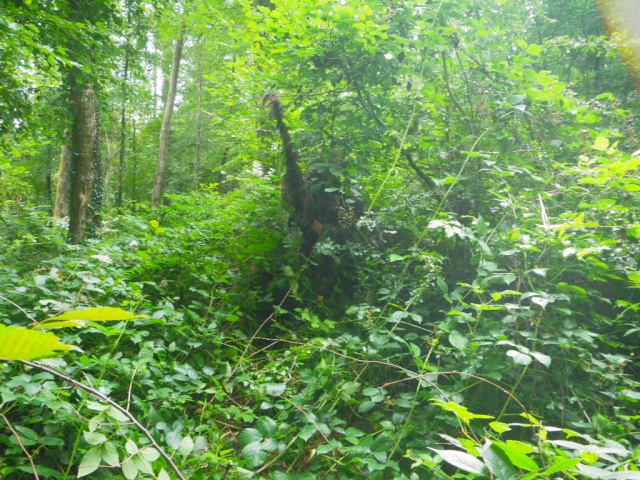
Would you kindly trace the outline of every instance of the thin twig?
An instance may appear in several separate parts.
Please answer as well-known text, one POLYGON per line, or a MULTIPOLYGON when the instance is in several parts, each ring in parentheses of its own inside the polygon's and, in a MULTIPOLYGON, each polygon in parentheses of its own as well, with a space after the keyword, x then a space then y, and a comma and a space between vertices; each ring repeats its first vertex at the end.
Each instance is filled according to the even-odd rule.
POLYGON ((37 470, 32 457, 28 451, 23 444, 18 433, 16 432, 7 418, 4 414, 0 413, 0 417, 2 417, 9 428, 15 436, 19 445, 25 454, 28 458, 32 468, 34 476, 35 476, 36 480, 39 480, 39 477, 37 473, 37 470))
POLYGON ((7 298, 1 295, 0 294, 0 299, 1 299, 11 304, 17 308, 21 311, 31 320, 35 323, 37 323, 37 320, 33 317, 25 310, 20 306, 7 298))
POLYGON ((180 480, 186 480, 186 479, 171 458, 157 442, 148 430, 127 410, 111 399, 89 386, 77 381, 69 376, 56 370, 43 365, 27 361, 21 361, 26 365, 30 366, 37 369, 45 371, 65 381, 107 403, 124 415, 147 437, 151 444, 160 454, 164 458, 180 480))

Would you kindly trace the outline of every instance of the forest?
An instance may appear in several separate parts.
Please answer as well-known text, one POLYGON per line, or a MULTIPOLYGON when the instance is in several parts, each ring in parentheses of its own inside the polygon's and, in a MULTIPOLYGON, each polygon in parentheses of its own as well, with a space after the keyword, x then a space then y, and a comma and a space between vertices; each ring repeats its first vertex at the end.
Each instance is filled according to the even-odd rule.
POLYGON ((3 0, 0 11, 0 479, 253 479, 257 480, 640 479, 640 290, 640 60, 639 7, 627 0, 3 0))

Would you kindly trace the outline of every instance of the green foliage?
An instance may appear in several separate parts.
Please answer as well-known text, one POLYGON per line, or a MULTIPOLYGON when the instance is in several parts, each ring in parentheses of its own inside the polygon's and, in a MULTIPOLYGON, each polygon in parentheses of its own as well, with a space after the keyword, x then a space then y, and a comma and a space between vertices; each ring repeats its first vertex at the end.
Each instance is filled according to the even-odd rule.
MULTIPOLYGON (((154 99, 159 89, 139 70, 167 64, 174 14, 168 8, 153 35, 157 48, 122 46, 139 65, 129 97, 119 82, 105 82, 104 95, 117 95, 131 121, 127 128, 124 191, 131 208, 105 214, 103 229, 86 245, 70 246, 45 207, 25 203, 27 171, 15 158, 51 158, 39 146, 46 135, 12 137, 13 157, 0 159, 0 292, 0 322, 14 326, 60 327, 63 345, 83 348, 42 364, 93 387, 104 399, 63 382, 60 376, 10 362, 0 373, 2 478, 32 478, 34 467, 41 478, 171 478, 176 473, 162 453, 166 451, 188 479, 230 479, 605 478, 638 478, 640 383, 635 357, 640 332, 638 191, 640 183, 634 96, 622 86, 621 65, 584 2, 523 4, 511 1, 305 3, 282 0, 255 4, 190 2, 180 103, 175 118, 165 206, 153 212, 143 203, 152 181, 159 121, 154 99), (312 179, 330 171, 345 199, 342 212, 352 227, 347 240, 322 239, 309 260, 298 257, 300 236, 280 201, 281 155, 260 98, 267 91, 280 91, 303 166, 312 179), (99 305, 136 313, 107 323, 63 312, 99 305), (109 400, 122 407, 143 425, 157 445, 109 400), (353 214, 362 201, 363 217, 353 214)), ((28 45, 33 31, 23 27, 4 39, 15 62, 17 45, 28 45)), ((121 137, 114 113, 106 112, 108 153, 121 137)), ((37 70, 39 49, 29 57, 37 70)), ((7 72, 0 82, 16 80, 7 72)))

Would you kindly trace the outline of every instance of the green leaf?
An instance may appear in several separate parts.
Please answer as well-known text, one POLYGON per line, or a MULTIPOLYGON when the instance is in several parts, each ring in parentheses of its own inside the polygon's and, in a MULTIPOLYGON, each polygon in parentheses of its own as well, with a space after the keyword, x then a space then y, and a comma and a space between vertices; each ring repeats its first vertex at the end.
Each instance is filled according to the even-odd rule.
POLYGON ((272 419, 265 416, 261 416, 258 420, 256 424, 258 431, 264 435, 262 436, 272 436, 276 433, 277 429, 277 423, 272 419))
POLYGON ((436 277, 436 282, 441 291, 446 294, 447 292, 448 294, 448 286, 446 282, 440 277, 436 277))
POLYGON ((178 449, 183 438, 183 436, 177 431, 170 431, 172 432, 167 433, 165 440, 171 449, 176 450, 178 449))
MULTIPOLYGON (((146 447, 145 447, 139 451, 139 456, 145 459, 146 461, 153 462, 159 458, 160 454, 157 449, 153 447, 148 446, 146 447)), ((191 444, 193 445, 193 443, 191 440, 191 444)), ((185 438, 189 438, 191 437, 187 437, 185 438)))
POLYGON ((551 359, 552 358, 547 355, 537 352, 530 352, 531 356, 533 356, 535 359, 546 367, 549 368, 549 367, 551 363, 551 359))
POLYGON ((602 136, 598 136, 595 141, 592 147, 596 150, 605 152, 609 147, 610 143, 608 138, 602 136))
POLYGON ((391 262, 395 262, 404 260, 404 257, 396 254, 391 254, 389 257, 389 261, 391 262))
MULTIPOLYGON (((241 431, 238 437, 238 440, 241 446, 245 446, 251 443, 260 442, 264 438, 262 434, 256 429, 252 428, 248 428, 241 431)), ((177 450, 177 444, 176 447, 171 447, 177 450)))
POLYGON ((9 326, 0 325, 0 360, 33 360, 58 356, 70 350, 73 346, 60 343, 59 339, 55 334, 48 332, 42 332, 9 326))
POLYGON ((119 458, 116 446, 111 442, 104 442, 101 447, 101 454, 102 458, 107 464, 111 466, 115 466, 119 464, 119 458))
POLYGON ((505 453, 513 465, 516 467, 529 472, 534 472, 539 470, 539 466, 530 458, 528 456, 509 445, 499 442, 492 442, 493 445, 501 450, 505 453))
POLYGON ((97 470, 100 465, 101 461, 101 456, 100 449, 96 447, 93 447, 86 452, 83 456, 79 465, 77 474, 78 478, 86 476, 97 470))
POLYGON ((492 474, 499 480, 512 480, 517 477, 518 473, 511 462, 508 456, 489 442, 482 451, 482 457, 484 460, 486 465, 492 474))
POLYGON ((559 458, 559 461, 545 470, 544 474, 548 476, 558 472, 563 471, 569 469, 574 469, 575 467, 581 460, 580 458, 573 458, 567 459, 563 457, 555 457, 554 460, 559 458))
POLYGON ((272 396, 279 396, 283 394, 286 389, 286 384, 284 383, 267 383, 265 385, 267 393, 272 396))
POLYGON ((523 365, 525 366, 530 364, 532 360, 531 356, 515 350, 510 350, 507 352, 507 356, 512 357, 516 365, 523 365))
POLYGON ((460 405, 452 401, 444 402, 438 399, 429 399, 433 404, 438 406, 445 410, 453 413, 461 420, 468 425, 472 419, 493 419, 493 416, 477 414, 470 412, 467 408, 460 405))
POLYGON ((135 465, 140 472, 148 474, 153 475, 153 469, 151 463, 149 462, 144 458, 140 455, 136 455, 133 459, 135 465))
POLYGON ((135 462, 135 457, 131 457, 127 459, 122 463, 122 470, 123 474, 127 480, 131 480, 135 479, 138 475, 138 468, 135 462))
POLYGON ((455 331, 450 333, 448 338, 451 345, 455 348, 459 350, 464 350, 468 343, 468 338, 455 331))
POLYGON ((56 322, 64 320, 95 321, 93 322, 114 321, 131 320, 137 318, 144 318, 147 316, 141 315, 136 315, 118 308, 110 307, 98 307, 94 308, 91 308, 69 312, 53 317, 47 319, 39 324, 38 327, 42 329, 49 328, 44 325, 50 322, 56 322))
POLYGON ((482 462, 466 452, 462 452, 455 450, 440 450, 428 447, 441 457, 448 463, 464 471, 481 475, 487 475, 488 473, 486 466, 482 462))
POLYGON ((84 432, 83 436, 89 445, 100 445, 107 441, 107 437, 103 434, 98 432, 84 432))
POLYGON ((248 461, 248 467, 252 469, 261 466, 270 456, 270 454, 262 449, 260 442, 254 442, 247 445, 243 448, 242 453, 243 458, 248 461))
POLYGON ((527 49, 527 53, 534 56, 539 57, 542 52, 542 47, 536 44, 530 44, 527 49))
POLYGON ((125 446, 126 451, 131 455, 134 455, 138 453, 138 448, 135 442, 131 439, 127 439, 125 446))
MULTIPOLYGON (((177 449, 177 453, 185 457, 189 455, 194 449, 195 444, 193 440, 190 436, 186 436, 181 442, 179 448, 177 449)), ((156 461, 157 457, 153 459, 146 457, 148 461, 156 461)), ((159 456, 159 453, 154 449, 155 453, 159 456)))
POLYGON ((511 430, 510 425, 502 422, 490 422, 489 425, 496 433, 500 434, 511 430))
POLYGON ((317 428, 313 425, 308 425, 303 428, 302 428, 298 434, 298 437, 302 439, 306 442, 307 440, 313 436, 313 435, 317 430, 317 428))
POLYGON ((158 480, 171 480, 171 479, 168 473, 163 469, 162 468, 158 474, 157 479, 158 480))

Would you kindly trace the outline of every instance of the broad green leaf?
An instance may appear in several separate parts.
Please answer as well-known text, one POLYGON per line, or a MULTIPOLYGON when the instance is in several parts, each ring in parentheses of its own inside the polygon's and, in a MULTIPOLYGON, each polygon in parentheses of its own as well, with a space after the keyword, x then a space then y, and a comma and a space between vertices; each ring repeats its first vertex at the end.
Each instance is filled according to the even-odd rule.
POLYGON ((242 453, 243 458, 248 461, 248 467, 252 469, 261 466, 270 456, 270 454, 261 448, 261 442, 254 442, 247 445, 243 448, 242 453))
POLYGON ((527 53, 534 56, 539 57, 542 52, 542 47, 536 44, 530 44, 528 48, 527 49, 527 53))
MULTIPOLYGON (((148 446, 139 451, 139 456, 150 462, 154 462, 156 460, 160 457, 160 454, 157 449, 153 447, 148 446)), ((193 444, 192 440, 190 444, 193 444)), ((189 438, 191 437, 187 437, 185 438, 189 438)))
POLYGON ((510 425, 502 422, 490 422, 489 425, 496 433, 500 434, 511 430, 510 425))
POLYGON ((168 473, 163 469, 162 468, 158 474, 157 479, 158 480, 171 480, 171 479, 168 473))
POLYGON ((525 454, 509 445, 499 442, 492 442, 494 446, 500 449, 503 453, 507 455, 512 464, 516 467, 529 472, 534 472, 539 470, 539 466, 530 458, 525 454))
POLYGON ((454 450, 441 450, 429 448, 441 457, 448 463, 464 471, 481 475, 487 475, 488 473, 486 466, 479 460, 473 456, 467 453, 454 450))
POLYGON ((98 432, 84 432, 83 436, 89 445, 100 445, 107 441, 107 437, 103 434, 98 432))
POLYGON ((138 453, 138 448, 135 442, 131 439, 127 439, 125 446, 126 451, 131 455, 134 455, 138 453))
POLYGON ((272 396, 279 396, 283 394, 286 389, 286 384, 284 383, 267 383, 265 385, 267 393, 272 396))
POLYGON ((127 459, 122 463, 122 470, 123 474, 127 480, 131 480, 135 479, 138 475, 138 468, 135 462, 135 457, 131 457, 127 459))
POLYGON ((447 411, 454 413, 457 417, 465 423, 469 424, 471 420, 476 419, 493 419, 493 416, 477 414, 468 411, 468 409, 452 401, 447 402, 437 399, 430 399, 431 402, 447 411))
POLYGON ((262 416, 257 420, 256 426, 259 432, 263 434, 263 436, 272 436, 276 433, 277 429, 277 423, 272 419, 266 416, 262 416))
POLYGON ((169 447, 175 450, 179 448, 180 444, 183 439, 183 436, 177 431, 172 431, 166 434, 165 440, 169 447))
POLYGON ((86 326, 86 322, 75 320, 66 321, 45 323, 38 324, 33 326, 33 330, 46 330, 66 328, 77 327, 82 327, 86 326))
POLYGON ((102 444, 101 449, 101 454, 102 458, 107 464, 111 466, 115 466, 119 464, 119 458, 116 445, 109 441, 102 444))
POLYGON ((580 462, 581 458, 573 458, 567 459, 563 457, 556 457, 553 459, 559 458, 560 460, 556 463, 545 470, 544 475, 551 475, 555 473, 569 469, 573 469, 580 462))
POLYGON ((317 428, 313 425, 308 425, 303 428, 302 428, 298 434, 298 437, 303 439, 306 442, 317 430, 317 428))
POLYGON ((26 361, 59 356, 73 348, 71 345, 62 344, 59 339, 55 334, 48 332, 42 332, 15 327, 10 326, 0 325, 0 360, 26 360, 26 361))
POLYGON ((448 293, 448 286, 446 282, 440 277, 436 277, 436 282, 438 286, 443 293, 448 293))
POLYGON ((449 336, 449 341, 453 347, 457 348, 459 350, 464 350, 468 343, 468 338, 464 336, 459 333, 454 331, 455 332, 450 333, 449 336))
POLYGON ((132 458, 135 464, 135 465, 140 472, 148 474, 153 475, 153 469, 151 463, 146 460, 145 458, 140 455, 137 455, 132 458))
POLYGON ((630 273, 628 274, 628 278, 631 282, 635 283, 640 284, 640 273, 630 273))
POLYGON ((507 352, 507 356, 512 357, 514 361, 515 364, 519 365, 523 365, 525 366, 530 364, 532 360, 531 356, 515 350, 510 350, 507 352))
POLYGON ((101 456, 100 449, 96 447, 93 447, 86 452, 83 456, 80 463, 78 468, 78 472, 77 476, 80 478, 88 475, 97 470, 100 465, 101 461, 101 456))
MULTIPOLYGON (((252 428, 248 428, 241 431, 238 437, 238 440, 241 446, 245 446, 251 443, 260 442, 264 438, 262 434, 256 429, 252 428)), ((177 449, 177 444, 175 448, 171 444, 172 448, 177 449)))
POLYGON ((482 451, 482 457, 484 460, 486 465, 492 474, 499 480, 512 480, 517 477, 518 473, 508 456, 494 445, 489 442, 482 451))
POLYGON ((609 148, 610 142, 608 138, 602 136, 598 136, 595 141, 593 145, 593 149, 600 151, 605 151, 609 148))
MULTIPOLYGON (((183 456, 188 456, 194 449, 194 441, 190 436, 186 436, 181 442, 177 450, 177 453, 183 456)), ((145 456, 149 461, 155 461, 158 457, 152 459, 145 456)), ((158 452, 154 448, 155 453, 159 456, 158 452)))
POLYGON ((531 356, 532 356, 539 362, 548 368, 551 363, 551 359, 552 358, 547 355, 537 352, 530 352, 531 356))

